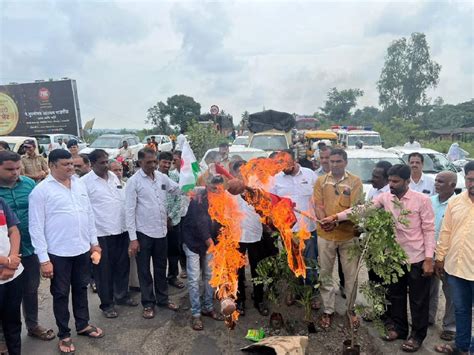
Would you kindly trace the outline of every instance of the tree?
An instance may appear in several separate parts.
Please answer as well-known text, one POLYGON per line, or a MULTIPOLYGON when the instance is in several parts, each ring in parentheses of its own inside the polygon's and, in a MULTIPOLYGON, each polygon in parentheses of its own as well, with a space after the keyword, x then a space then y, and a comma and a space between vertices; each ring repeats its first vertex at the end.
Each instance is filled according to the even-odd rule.
POLYGON ((360 125, 372 124, 378 121, 379 115, 380 115, 380 111, 375 107, 371 106, 366 106, 365 108, 359 109, 356 110, 353 115, 350 122, 351 124, 360 125))
POLYGON ((248 126, 249 119, 249 115, 250 115, 248 111, 247 110, 243 112, 241 116, 241 120, 239 124, 239 128, 242 130, 246 130, 248 126))
POLYGON ((439 74, 442 66, 430 59, 430 54, 429 47, 426 40, 426 36, 422 33, 412 33, 410 39, 402 38, 395 41, 388 47, 384 65, 377 86, 379 93, 379 104, 386 110, 390 110, 393 116, 399 116, 412 119, 416 116, 422 106, 426 106, 429 102, 426 92, 427 88, 435 88, 439 81, 439 74))
POLYGON ((328 92, 324 107, 320 107, 326 117, 334 122, 338 122, 346 120, 350 117, 350 112, 357 104, 357 99, 364 94, 362 90, 358 89, 351 89, 339 91, 334 87, 328 92))
POLYGON ((197 159, 200 160, 204 155, 208 149, 215 148, 222 142, 227 142, 226 138, 220 133, 216 130, 214 126, 204 123, 200 123, 193 120, 188 126, 188 128, 186 132, 192 149, 197 159))
POLYGON ((151 123, 160 128, 165 129, 169 128, 167 119, 169 119, 170 124, 175 125, 179 125, 181 129, 187 129, 188 124, 199 116, 201 108, 200 104, 196 102, 193 98, 185 95, 174 95, 166 99, 166 104, 160 101, 155 105, 148 109, 146 122, 151 123))

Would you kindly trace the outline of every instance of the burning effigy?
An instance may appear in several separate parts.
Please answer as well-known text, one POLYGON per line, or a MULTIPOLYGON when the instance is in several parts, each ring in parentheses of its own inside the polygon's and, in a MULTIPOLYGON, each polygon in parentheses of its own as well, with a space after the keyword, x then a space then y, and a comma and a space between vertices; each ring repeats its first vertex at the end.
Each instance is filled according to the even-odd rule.
POLYGON ((218 238, 218 243, 210 248, 208 252, 213 254, 211 286, 215 287, 217 297, 221 302, 221 310, 225 317, 227 326, 232 330, 239 315, 234 302, 237 297, 238 279, 238 269, 245 265, 245 258, 238 250, 241 231, 240 225, 243 217, 234 195, 241 195, 248 204, 254 207, 255 211, 260 215, 263 223, 274 227, 279 233, 288 256, 288 265, 296 277, 306 277, 306 267, 303 256, 305 241, 310 238, 310 233, 303 227, 298 233, 294 233, 292 229, 297 220, 295 212, 304 214, 304 212, 295 210, 293 203, 290 199, 278 196, 268 192, 272 184, 273 176, 284 169, 287 164, 287 154, 279 154, 273 158, 260 158, 251 160, 240 168, 242 179, 232 179, 230 174, 219 167, 218 172, 227 177, 226 190, 222 185, 217 191, 209 194, 209 215, 222 226, 218 238))

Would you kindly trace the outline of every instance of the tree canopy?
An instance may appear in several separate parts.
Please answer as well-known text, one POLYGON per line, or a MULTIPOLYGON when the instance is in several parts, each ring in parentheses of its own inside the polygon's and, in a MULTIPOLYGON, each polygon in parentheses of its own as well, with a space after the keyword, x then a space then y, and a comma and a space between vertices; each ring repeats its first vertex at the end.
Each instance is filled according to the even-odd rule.
POLYGON ((357 99, 363 95, 363 91, 359 89, 349 89, 340 91, 335 87, 330 89, 327 95, 327 99, 324 105, 321 109, 325 116, 335 122, 340 122, 350 117, 350 112, 357 104, 357 99))

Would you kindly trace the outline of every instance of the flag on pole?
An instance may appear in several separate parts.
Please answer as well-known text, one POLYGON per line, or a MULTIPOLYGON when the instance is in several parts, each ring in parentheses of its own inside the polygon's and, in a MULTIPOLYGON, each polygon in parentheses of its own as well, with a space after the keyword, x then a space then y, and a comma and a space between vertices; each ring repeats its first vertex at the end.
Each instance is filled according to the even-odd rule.
POLYGON ((199 165, 191 148, 188 141, 186 140, 183 145, 182 149, 181 160, 181 167, 179 177, 179 185, 181 189, 185 192, 192 190, 196 185, 197 180, 200 170, 199 165))

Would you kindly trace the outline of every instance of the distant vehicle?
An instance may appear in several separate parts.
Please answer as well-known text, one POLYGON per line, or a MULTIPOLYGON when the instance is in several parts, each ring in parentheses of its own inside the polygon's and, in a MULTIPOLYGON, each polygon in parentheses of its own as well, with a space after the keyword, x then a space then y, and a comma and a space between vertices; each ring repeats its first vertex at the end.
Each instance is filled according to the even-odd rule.
POLYGON ((379 132, 373 131, 370 126, 337 126, 331 126, 331 130, 337 133, 338 137, 338 143, 343 146, 347 147, 348 149, 352 149, 356 147, 356 143, 360 141, 363 143, 363 148, 382 148, 382 141, 379 132))
POLYGON ((392 165, 399 164, 405 164, 405 162, 394 152, 385 149, 377 148, 368 150, 360 149, 350 149, 346 150, 348 157, 348 163, 346 170, 357 176, 362 180, 364 193, 367 195, 368 192, 372 186, 371 182, 373 169, 379 161, 389 161, 392 165))
POLYGON ((248 146, 249 144, 249 137, 247 136, 237 136, 233 142, 232 145, 237 145, 248 146))
POLYGON ((72 139, 76 140, 78 142, 78 146, 79 150, 81 150, 87 147, 87 143, 86 143, 80 138, 76 136, 68 134, 43 134, 39 135, 34 135, 34 136, 43 149, 44 153, 47 155, 49 154, 51 145, 54 141, 54 143, 58 143, 58 139, 62 137, 64 143, 72 139))
POLYGON ((431 149, 425 148, 408 148, 399 146, 387 149, 396 153, 408 164, 408 157, 410 153, 417 152, 423 155, 424 159, 424 164, 423 173, 430 176, 434 179, 436 175, 440 172, 448 170, 456 173, 458 178, 457 179, 457 183, 455 191, 457 194, 465 189, 465 182, 464 175, 463 171, 458 171, 454 165, 447 159, 445 155, 437 151, 431 149))
MULTIPOLYGON (((229 147, 229 160, 232 160, 238 157, 242 158, 243 160, 248 161, 255 158, 264 157, 268 157, 268 152, 263 150, 245 147, 239 145, 235 146, 233 145, 229 147)), ((209 152, 214 151, 219 151, 219 148, 213 148, 206 151, 206 152, 201 160, 200 165, 201 169, 203 170, 207 169, 207 164, 205 163, 205 159, 209 153, 209 152)))
POLYGON ((142 143, 139 142, 139 138, 133 135, 124 135, 110 134, 106 134, 99 137, 88 147, 81 150, 80 153, 84 153, 88 154, 97 149, 104 149, 108 153, 110 158, 116 158, 119 153, 119 149, 122 147, 123 141, 127 141, 130 148, 132 149, 134 160, 138 160, 138 151, 144 147, 142 143))
POLYGON ((16 152, 22 155, 24 154, 22 147, 23 144, 26 139, 33 139, 36 143, 36 154, 40 154, 39 150, 39 146, 36 138, 34 137, 20 136, 2 136, 1 135, 0 140, 3 141, 7 142, 9 146, 11 151, 16 152))
POLYGON ((155 139, 158 144, 158 150, 161 151, 172 151, 173 147, 172 142, 170 137, 166 135, 146 135, 142 142, 141 143, 146 144, 148 138, 150 138, 153 136, 155 136, 155 139))
POLYGON ((250 140, 249 147, 252 148, 259 149, 270 152, 285 150, 289 149, 291 144, 291 132, 287 132, 274 130, 264 131, 265 132, 256 133, 250 136, 250 140))

